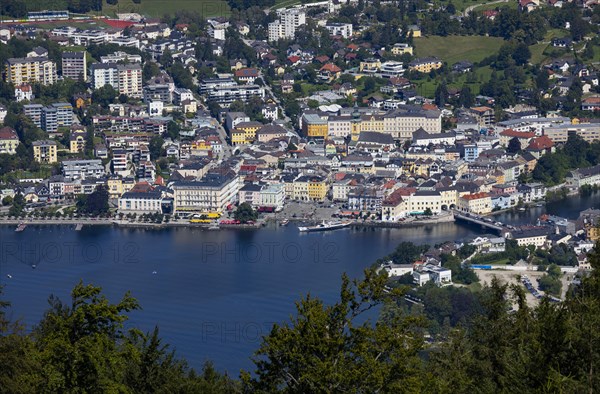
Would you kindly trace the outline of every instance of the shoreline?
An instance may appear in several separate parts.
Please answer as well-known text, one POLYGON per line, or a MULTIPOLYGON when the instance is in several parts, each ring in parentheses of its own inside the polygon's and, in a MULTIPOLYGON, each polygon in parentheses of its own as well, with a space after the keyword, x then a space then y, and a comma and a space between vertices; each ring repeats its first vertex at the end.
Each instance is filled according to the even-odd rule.
MULTIPOLYGON (((283 221, 313 225, 323 222, 321 220, 297 218, 283 219, 270 217, 253 224, 223 224, 216 227, 206 224, 197 224, 186 222, 171 221, 164 223, 151 223, 123 221, 116 219, 41 219, 37 218, 15 219, 0 218, 0 226, 18 226, 23 224, 27 226, 109 226, 125 228, 152 229, 182 228, 199 229, 213 231, 227 229, 259 229, 270 223, 280 226, 283 221)), ((427 219, 398 222, 370 221, 356 221, 352 222, 351 227, 373 228, 399 228, 420 226, 455 222, 454 215, 444 215, 444 216, 427 219)))

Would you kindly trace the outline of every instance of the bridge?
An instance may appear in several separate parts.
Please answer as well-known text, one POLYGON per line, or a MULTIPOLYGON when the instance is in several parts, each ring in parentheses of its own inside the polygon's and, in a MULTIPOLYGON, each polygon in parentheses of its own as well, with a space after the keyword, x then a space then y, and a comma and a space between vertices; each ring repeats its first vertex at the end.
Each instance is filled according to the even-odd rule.
POLYGON ((484 221, 483 218, 471 215, 464 214, 457 211, 453 211, 454 216, 455 220, 459 220, 469 222, 475 224, 477 224, 495 231, 500 232, 504 231, 506 226, 501 225, 497 225, 493 222, 484 221))

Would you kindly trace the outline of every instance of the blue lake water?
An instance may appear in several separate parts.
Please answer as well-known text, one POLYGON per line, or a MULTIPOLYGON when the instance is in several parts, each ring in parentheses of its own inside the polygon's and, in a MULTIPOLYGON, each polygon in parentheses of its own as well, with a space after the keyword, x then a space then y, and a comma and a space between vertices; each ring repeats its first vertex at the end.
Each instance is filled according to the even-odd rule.
MULTIPOLYGON (((236 376, 241 368, 252 369, 250 357, 259 344, 261 335, 267 334, 273 322, 286 322, 295 311, 293 303, 308 293, 331 303, 338 299, 340 279, 343 272, 353 278, 360 277, 363 271, 377 259, 389 253, 402 241, 431 244, 466 239, 482 233, 477 226, 445 223, 436 225, 395 229, 345 229, 332 232, 300 234, 293 223, 285 227, 270 226, 257 230, 234 230, 206 231, 191 229, 137 230, 108 227, 90 227, 76 233, 71 226, 39 227, 31 226, 21 233, 15 233, 12 226, 0 226, 0 284, 4 285, 4 298, 12 303, 11 317, 20 319, 30 327, 40 320, 48 306, 47 297, 53 293, 68 303, 70 291, 79 280, 101 286, 111 300, 116 301, 129 289, 144 309, 131 313, 127 324, 149 330, 158 324, 161 336, 195 367, 199 368, 205 360, 212 360, 217 368, 236 376)), ((600 205, 600 193, 588 198, 580 197, 523 212, 502 214, 498 219, 510 223, 530 223, 547 209, 551 213, 575 218, 579 210, 600 205)))

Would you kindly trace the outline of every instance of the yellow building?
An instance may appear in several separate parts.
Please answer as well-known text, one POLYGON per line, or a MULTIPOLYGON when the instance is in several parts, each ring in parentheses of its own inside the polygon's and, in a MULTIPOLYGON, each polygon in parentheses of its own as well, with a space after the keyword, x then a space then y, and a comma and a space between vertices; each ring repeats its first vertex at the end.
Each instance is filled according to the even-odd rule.
POLYGON ((30 82, 38 82, 44 85, 51 85, 57 81, 57 71, 56 64, 45 57, 28 57, 26 58, 11 58, 7 60, 5 70, 6 82, 13 83, 15 86, 30 82))
POLYGON ((384 119, 383 115, 368 115, 366 116, 362 116, 361 119, 360 128, 361 132, 364 131, 371 131, 383 133, 384 131, 384 119))
POLYGON ((190 151, 191 155, 196 156, 207 156, 208 152, 212 151, 212 146, 204 139, 199 139, 194 141, 193 141, 190 146, 190 151))
POLYGON ((231 131, 231 142, 233 146, 237 145, 246 144, 250 143, 246 140, 246 134, 244 130, 241 130, 236 128, 231 131))
POLYGON ((2 127, 0 130, 0 154, 4 153, 5 154, 16 154, 16 150, 19 144, 19 139, 17 133, 12 128, 8 127, 2 127))
POLYGON ((123 190, 123 182, 121 178, 117 176, 113 176, 107 179, 107 186, 110 198, 119 198, 124 193, 123 190))
POLYGON ((413 47, 408 44, 404 43, 397 43, 392 46, 391 51, 393 55, 399 56, 404 54, 408 54, 413 55, 413 47))
POLYGON ((412 25, 408 27, 408 29, 411 33, 412 31, 412 36, 413 38, 417 38, 422 37, 422 32, 419 26, 415 25, 412 25))
POLYGON ((302 129, 304 133, 307 137, 318 138, 328 138, 328 123, 326 119, 322 119, 319 115, 315 114, 304 114, 302 117, 302 129))
POLYGON ((42 141, 34 141, 33 146, 34 160, 41 163, 51 164, 57 162, 57 142, 48 140, 44 140, 42 141))
POLYGON ((492 204, 491 197, 486 193, 475 193, 473 194, 466 194, 459 197, 457 201, 457 209, 460 211, 472 213, 481 215, 491 213, 492 209, 492 204))
POLYGON ((71 134, 70 139, 70 145, 69 149, 70 153, 81 153, 84 151, 85 147, 85 142, 86 132, 84 131, 76 131, 71 134))
POLYGON ((301 201, 310 201, 315 202, 324 201, 328 191, 326 179, 320 176, 314 176, 307 175, 297 178, 293 183, 293 187, 292 198, 301 201))
POLYGON ((249 122, 242 122, 236 125, 236 129, 243 131, 244 131, 245 135, 245 143, 249 143, 255 140, 256 138, 256 134, 257 130, 261 128, 263 125, 262 123, 255 121, 251 121, 249 122))
POLYGON ((441 68, 443 64, 440 60, 434 57, 423 58, 417 59, 409 63, 409 70, 413 71, 417 71, 423 73, 428 73, 434 70, 441 68))
POLYGON ((380 70, 381 66, 381 61, 377 59, 373 58, 369 58, 364 60, 360 62, 360 67, 359 65, 360 72, 373 73, 374 73, 380 70))

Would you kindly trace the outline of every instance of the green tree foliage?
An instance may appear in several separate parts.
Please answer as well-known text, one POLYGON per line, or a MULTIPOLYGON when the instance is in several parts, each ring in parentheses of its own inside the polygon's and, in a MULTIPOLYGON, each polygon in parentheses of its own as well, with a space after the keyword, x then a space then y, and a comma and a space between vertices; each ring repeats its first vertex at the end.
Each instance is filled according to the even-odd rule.
POLYGON ((424 253, 429 249, 429 245, 421 245, 417 246, 411 242, 401 242, 391 254, 382 259, 378 260, 378 263, 391 260, 394 264, 411 264, 418 260, 422 255, 424 253))
POLYGON ((600 142, 595 142, 591 144, 585 141, 580 137, 576 135, 570 135, 568 140, 562 149, 560 148, 554 153, 547 154, 541 157, 531 175, 535 181, 543 182, 547 185, 555 185, 563 182, 569 171, 574 169, 592 166, 600 164, 600 142))
POLYGON ((508 145, 506 149, 507 153, 513 154, 517 153, 521 151, 521 143, 517 137, 512 137, 514 138, 510 139, 508 145))
POLYGON ((31 392, 42 393, 61 392, 65 393, 88 392, 185 392, 232 393, 239 392, 238 385, 226 376, 215 371, 211 364, 207 363, 199 374, 189 368, 185 362, 176 358, 174 354, 161 339, 157 328, 151 333, 143 333, 134 328, 126 330, 124 324, 128 318, 127 313, 139 309, 137 301, 128 293, 117 303, 111 303, 101 292, 101 288, 80 283, 72 290, 70 304, 64 303, 52 295, 49 300, 50 308, 32 334, 25 334, 20 324, 7 321, 4 310, 10 305, 0 301, 0 392, 13 393, 31 392))
POLYGON ((234 218, 242 223, 246 223, 250 221, 254 221, 258 219, 258 214, 252 207, 249 203, 244 202, 239 205, 234 213, 234 218))
POLYGON ((418 352, 422 346, 422 336, 419 332, 421 319, 397 316, 385 324, 360 323, 360 319, 368 310, 391 301, 392 297, 401 295, 401 291, 397 289, 388 294, 383 290, 387 277, 368 270, 363 281, 352 281, 343 276, 339 301, 332 305, 326 305, 320 300, 309 295, 296 304, 297 314, 288 324, 275 324, 258 349, 254 361, 256 368, 253 377, 248 373, 243 373, 243 381, 248 391, 258 392, 310 393, 404 391, 408 386, 417 393, 423 386, 423 380, 419 378, 420 362, 418 352))
POLYGON ((12 216, 16 216, 20 215, 23 211, 25 207, 26 203, 24 196, 20 193, 16 193, 12 201, 12 204, 9 210, 9 215, 12 216))
POLYGON ((151 160, 156 160, 163 155, 163 150, 164 140, 162 137, 158 136, 153 136, 149 143, 149 146, 148 146, 150 154, 151 160))
POLYGON ((78 196, 77 205, 78 212, 86 214, 95 215, 106 214, 109 210, 109 203, 108 205, 109 196, 108 189, 103 185, 99 185, 94 192, 88 195, 82 195, 78 196))
POLYGON ((117 96, 118 96, 118 92, 109 84, 107 84, 100 88, 95 90, 92 94, 92 101, 97 104, 101 105, 101 106, 106 108, 110 104, 114 103, 117 96))

